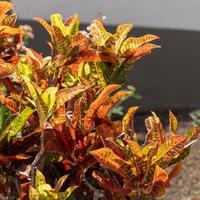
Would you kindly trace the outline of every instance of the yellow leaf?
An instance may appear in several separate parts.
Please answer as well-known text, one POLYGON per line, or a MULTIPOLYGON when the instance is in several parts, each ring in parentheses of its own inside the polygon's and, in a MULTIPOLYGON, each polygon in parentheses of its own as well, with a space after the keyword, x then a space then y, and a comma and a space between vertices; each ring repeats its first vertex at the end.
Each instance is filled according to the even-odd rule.
POLYGON ((104 46, 106 42, 111 36, 112 34, 106 31, 104 27, 102 22, 99 20, 93 20, 90 26, 91 29, 90 34, 92 35, 92 39, 95 44, 100 46, 104 46))
POLYGON ((131 37, 125 40, 122 44, 121 49, 120 47, 120 52, 123 54, 124 53, 130 49, 135 49, 145 44, 154 40, 159 39, 159 37, 151 34, 147 34, 147 35, 140 37, 137 38, 131 37))
POLYGON ((169 133, 173 135, 177 134, 176 133, 177 127, 178 127, 178 123, 177 119, 174 114, 170 111, 169 112, 169 133))

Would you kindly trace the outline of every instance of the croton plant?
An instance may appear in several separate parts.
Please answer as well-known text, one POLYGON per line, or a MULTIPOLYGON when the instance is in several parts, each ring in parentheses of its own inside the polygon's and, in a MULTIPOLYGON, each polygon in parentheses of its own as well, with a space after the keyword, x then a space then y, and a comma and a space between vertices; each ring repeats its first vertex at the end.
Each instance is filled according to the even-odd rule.
POLYGON ((32 49, 25 47, 25 41, 30 35, 26 28, 15 26, 16 14, 6 14, 14 7, 11 3, 0 1, 0 80, 1 84, 0 99, 1 104, 0 111, 0 199, 28 199, 32 200, 53 199, 61 200, 65 199, 74 200, 103 199, 122 200, 129 199, 140 200, 161 198, 170 185, 170 181, 180 173, 183 159, 189 154, 190 146, 199 136, 200 128, 192 128, 185 136, 176 134, 177 120, 173 113, 169 111, 169 128, 166 134, 158 117, 154 112, 145 121, 147 132, 144 144, 139 143, 133 125, 133 120, 137 107, 131 107, 121 121, 113 121, 108 114, 111 108, 122 98, 130 94, 126 91, 120 90, 121 84, 123 84, 128 70, 132 68, 133 63, 159 46, 149 43, 159 37, 150 34, 139 37, 126 37, 132 28, 132 24, 123 24, 118 26, 114 34, 107 32, 104 27, 102 19, 93 20, 87 31, 79 31, 79 19, 77 15, 72 16, 63 22, 62 16, 58 14, 51 15, 51 24, 40 18, 35 18, 46 30, 52 40, 48 43, 51 49, 50 56, 44 57, 32 49))

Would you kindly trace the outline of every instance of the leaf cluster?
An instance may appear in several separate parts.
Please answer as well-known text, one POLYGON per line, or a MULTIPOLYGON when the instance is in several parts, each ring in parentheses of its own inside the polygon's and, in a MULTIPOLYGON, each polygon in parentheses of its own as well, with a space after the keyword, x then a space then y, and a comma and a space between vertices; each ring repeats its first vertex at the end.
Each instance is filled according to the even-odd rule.
POLYGON ((132 24, 125 24, 117 26, 116 33, 112 34, 106 31, 100 19, 92 21, 88 32, 79 30, 79 19, 77 15, 70 17, 64 23, 60 14, 51 15, 51 24, 40 18, 35 19, 43 25, 50 35, 51 39, 49 43, 52 53, 49 57, 44 57, 39 53, 25 46, 23 39, 24 31, 8 22, 12 15, 4 15, 14 6, 6 2, 0 2, 0 38, 22 38, 19 40, 13 40, 12 45, 17 46, 8 57, 3 56, 5 52, 6 43, 2 45, 1 51, 0 75, 2 86, 0 97, 1 106, 0 121, 0 175, 0 192, 3 196, 16 199, 106 199, 149 199, 163 196, 172 178, 178 175, 181 169, 181 162, 189 153, 190 145, 199 137, 199 128, 192 128, 186 136, 176 136, 177 121, 174 115, 170 112, 169 117, 170 126, 168 135, 164 134, 161 122, 154 112, 146 121, 147 133, 145 144, 141 146, 138 142, 133 125, 133 117, 138 107, 131 107, 121 121, 113 121, 109 114, 115 105, 132 94, 126 90, 119 90, 132 64, 158 46, 150 43, 159 37, 149 34, 138 38, 134 37, 127 37, 128 33, 132 28, 132 24), (170 167, 170 172, 165 170, 170 167))

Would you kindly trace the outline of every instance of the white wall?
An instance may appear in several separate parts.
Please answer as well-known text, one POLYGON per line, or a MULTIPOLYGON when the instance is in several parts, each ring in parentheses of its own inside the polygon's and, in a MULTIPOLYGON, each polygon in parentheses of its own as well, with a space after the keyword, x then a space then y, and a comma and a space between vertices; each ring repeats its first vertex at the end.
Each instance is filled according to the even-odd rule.
POLYGON ((138 26, 166 28, 186 29, 193 30, 200 30, 200 0, 12 0, 16 5, 15 9, 19 14, 20 18, 27 19, 37 16, 43 17, 48 19, 51 13, 60 12, 66 17, 71 15, 77 12, 80 16, 82 22, 88 22, 95 17, 98 10, 102 11, 107 17, 106 23, 111 24, 117 24, 125 22, 129 22, 133 23, 138 26))

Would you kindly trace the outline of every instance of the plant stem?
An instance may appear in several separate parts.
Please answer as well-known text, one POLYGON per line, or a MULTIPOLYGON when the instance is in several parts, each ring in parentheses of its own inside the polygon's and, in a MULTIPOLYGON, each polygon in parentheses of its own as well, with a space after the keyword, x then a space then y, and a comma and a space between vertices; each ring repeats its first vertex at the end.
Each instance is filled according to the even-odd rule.
POLYGON ((45 148, 44 147, 44 130, 43 128, 41 133, 40 140, 40 150, 37 154, 34 160, 31 165, 31 186, 34 187, 35 185, 35 171, 37 164, 44 153, 45 148))

